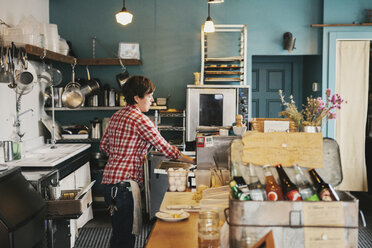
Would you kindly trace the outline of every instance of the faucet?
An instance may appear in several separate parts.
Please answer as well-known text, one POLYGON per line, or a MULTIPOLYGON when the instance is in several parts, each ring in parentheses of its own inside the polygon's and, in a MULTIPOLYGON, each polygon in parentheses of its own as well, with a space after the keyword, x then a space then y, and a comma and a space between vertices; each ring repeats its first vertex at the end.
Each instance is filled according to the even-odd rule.
POLYGON ((33 109, 29 109, 21 113, 19 113, 19 109, 17 108, 16 114, 16 118, 14 123, 13 126, 16 127, 16 132, 20 139, 20 142, 22 138, 25 134, 26 133, 21 133, 20 128, 20 116, 21 116, 31 111, 33 116, 34 109, 33 111, 33 109))

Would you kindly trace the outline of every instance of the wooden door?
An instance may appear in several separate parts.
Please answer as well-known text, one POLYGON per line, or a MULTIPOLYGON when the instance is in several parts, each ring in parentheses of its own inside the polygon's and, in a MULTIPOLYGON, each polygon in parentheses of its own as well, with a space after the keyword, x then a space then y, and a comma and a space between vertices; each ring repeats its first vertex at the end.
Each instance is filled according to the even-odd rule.
POLYGON ((286 98, 293 94, 295 99, 300 99, 299 95, 297 90, 293 90, 293 62, 257 62, 253 61, 252 68, 252 117, 265 118, 279 118, 278 114, 283 108, 278 92, 281 88, 286 98))

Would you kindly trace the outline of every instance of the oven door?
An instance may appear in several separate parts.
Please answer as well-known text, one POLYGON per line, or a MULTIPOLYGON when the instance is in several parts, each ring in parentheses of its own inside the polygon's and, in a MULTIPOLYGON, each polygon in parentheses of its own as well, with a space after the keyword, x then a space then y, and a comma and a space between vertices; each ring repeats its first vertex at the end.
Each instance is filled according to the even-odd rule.
POLYGON ((187 88, 186 111, 186 141, 194 141, 196 137, 196 131, 198 127, 214 127, 231 126, 235 120, 235 118, 237 111, 237 89, 231 88, 187 88))

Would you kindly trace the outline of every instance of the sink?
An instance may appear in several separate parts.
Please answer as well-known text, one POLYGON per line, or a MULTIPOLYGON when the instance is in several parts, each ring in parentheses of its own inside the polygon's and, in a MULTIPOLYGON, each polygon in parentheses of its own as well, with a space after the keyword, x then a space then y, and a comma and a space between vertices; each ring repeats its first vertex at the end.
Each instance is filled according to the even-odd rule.
POLYGON ((50 144, 46 145, 43 145, 25 153, 24 157, 20 160, 16 160, 6 163, 10 166, 31 167, 53 167, 58 164, 68 159, 89 148, 91 144, 57 144, 55 148, 51 149, 51 145, 50 144))

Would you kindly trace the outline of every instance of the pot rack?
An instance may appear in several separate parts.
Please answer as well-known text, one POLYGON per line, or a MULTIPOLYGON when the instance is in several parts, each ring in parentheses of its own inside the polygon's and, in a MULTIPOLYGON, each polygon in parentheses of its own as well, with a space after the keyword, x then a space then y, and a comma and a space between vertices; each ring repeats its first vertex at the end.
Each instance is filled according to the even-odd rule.
MULTIPOLYGON (((28 44, 26 44, 24 49, 28 56, 32 60, 41 60, 42 57, 46 61, 52 61, 64 63, 69 64, 74 64, 74 60, 76 60, 76 65, 90 65, 94 66, 107 65, 121 65, 118 58, 75 58, 71 56, 60 54, 43 48, 28 44)), ((121 59, 124 65, 133 66, 142 64, 141 60, 135 59, 121 59)))

